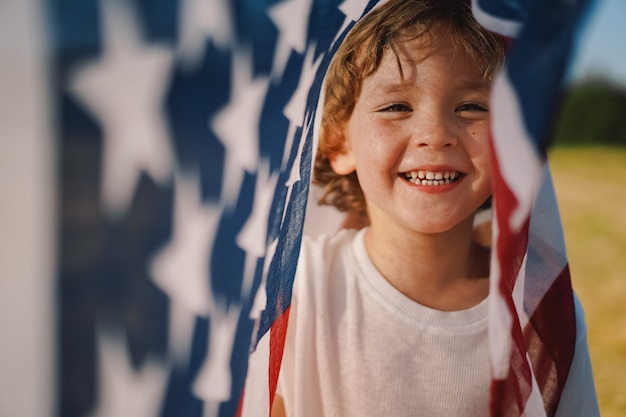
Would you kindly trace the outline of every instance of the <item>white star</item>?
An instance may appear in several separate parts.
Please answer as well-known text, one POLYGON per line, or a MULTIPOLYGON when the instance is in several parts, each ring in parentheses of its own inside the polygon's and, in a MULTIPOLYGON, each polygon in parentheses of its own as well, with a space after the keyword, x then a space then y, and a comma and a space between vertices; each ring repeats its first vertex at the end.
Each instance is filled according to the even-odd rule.
POLYGON ((258 289, 254 297, 252 306, 248 317, 253 320, 257 320, 253 334, 255 334, 258 330, 258 321, 260 318, 262 313, 265 309, 267 304, 266 284, 270 266, 275 255, 278 243, 278 238, 275 238, 268 246, 264 260, 262 280, 258 289))
POLYGON ((296 90, 287 104, 283 112, 285 116, 289 119, 290 123, 286 139, 282 164, 284 169, 291 153, 291 148, 293 144, 293 139, 297 127, 302 126, 305 115, 307 101, 311 86, 315 79, 322 57, 320 56, 317 61, 314 61, 314 55, 315 45, 311 45, 307 52, 304 60, 299 82, 296 90))
POLYGON ((258 257, 263 256, 266 248, 267 228, 268 219, 271 206, 276 189, 278 177, 278 173, 274 173, 270 175, 269 161, 265 158, 261 160, 257 176, 254 200, 251 213, 246 223, 237 237, 237 244, 244 250, 258 257))
POLYGON ((78 68, 71 80, 70 89, 102 123, 105 135, 102 171, 102 203, 110 216, 120 216, 128 209, 141 172, 146 171, 159 183, 164 184, 169 180, 173 167, 173 157, 167 129, 161 110, 162 101, 172 65, 173 55, 171 51, 162 47, 144 45, 137 30, 133 12, 126 3, 118 0, 102 0, 104 50, 102 57, 78 68))
POLYGON ((129 361, 124 337, 122 330, 116 335, 98 328, 97 335, 97 341, 99 362, 98 366, 99 384, 98 401, 92 417, 156 417, 160 410, 170 369, 161 361, 148 357, 140 370, 135 371, 129 361))
MULTIPOLYGON (((362 15, 366 7, 370 0, 344 0, 339 8, 346 17, 346 19, 352 22, 358 20, 362 15)), ((380 3, 381 5, 384 1, 380 3)))
POLYGON ((256 267, 258 263, 259 258, 253 254, 249 252, 247 252, 245 257, 244 266, 243 278, 241 290, 241 299, 248 299, 255 275, 256 267))
POLYGON ((314 61, 314 55, 315 45, 311 45, 305 57, 301 74, 297 89, 292 96, 289 102, 285 107, 284 112, 285 116, 294 124, 298 126, 302 125, 308 97, 311 86, 315 79, 320 64, 322 60, 322 56, 318 57, 317 61, 314 61))
POLYGON ((308 25, 312 4, 312 0, 286 0, 268 9, 268 14, 278 28, 279 36, 274 57, 273 76, 280 81, 282 77, 292 49, 301 54, 305 51, 306 45, 308 25))
POLYGON ((197 316, 210 318, 208 356, 194 383, 194 394, 208 402, 205 408, 205 415, 213 415, 215 403, 228 400, 231 394, 231 384, 230 359, 241 308, 238 304, 227 306, 225 302, 212 293, 209 258, 212 252, 217 229, 221 215, 221 208, 201 203, 198 173, 177 174, 175 184, 174 235, 170 244, 157 254, 150 264, 150 271, 156 284, 170 297, 172 314, 170 318, 170 347, 174 361, 179 366, 187 364, 193 333, 193 324, 197 316))
MULTIPOLYGON (((282 167, 285 168, 288 162, 297 127, 302 126, 304 121, 308 95, 312 84, 315 79, 321 60, 321 56, 314 62, 314 45, 312 45, 306 54, 300 79, 297 89, 284 109, 285 116, 290 120, 290 124, 286 138, 285 149, 283 156, 282 167)), ((300 165, 302 153, 312 121, 310 119, 308 123, 302 130, 298 143, 298 150, 286 184, 288 188, 281 223, 281 228, 285 219, 286 209, 289 202, 294 184, 301 180, 300 171, 300 165)))
POLYGON ((291 196, 293 189, 293 185, 297 182, 301 180, 300 169, 301 171, 301 162, 302 154, 308 133, 312 123, 308 123, 302 130, 301 136, 298 145, 298 150, 293 164, 290 173, 289 177, 285 185, 287 186, 287 193, 285 199, 285 203, 282 215, 281 224, 281 228, 283 226, 287 209, 291 196))
POLYGON ((278 178, 278 173, 270 174, 269 160, 262 159, 260 163, 257 175, 254 199, 252 207, 252 211, 241 231, 238 235, 236 241, 239 247, 247 252, 242 287, 242 297, 247 299, 254 277, 254 272, 257 260, 265 254, 266 250, 267 230, 270 211, 276 189, 278 178))
POLYGON ((217 417, 219 414, 220 402, 206 401, 205 401, 203 405, 203 412, 202 417, 217 417))
POLYGON ((178 302, 174 299, 170 298, 169 317, 168 329, 169 333, 168 346, 168 354, 174 364, 178 368, 183 369, 189 365, 189 358, 196 318, 196 316, 187 309, 182 303, 178 302))
POLYGON ((310 124, 301 130, 301 136, 298 143, 298 150, 296 154, 294 162, 291 169, 289 177, 285 185, 290 188, 297 182, 301 180, 300 170, 301 166, 301 160, 302 154, 308 133, 310 128, 310 124))
POLYGON ((260 117, 269 83, 268 78, 254 79, 252 73, 253 68, 250 54, 239 50, 233 53, 233 69, 232 98, 227 107, 220 111, 210 123, 213 129, 226 149, 226 160, 222 188, 222 199, 227 209, 232 209, 237 199, 243 178, 244 170, 250 173, 255 172, 258 163, 259 153, 259 142, 258 133, 260 117))
POLYGON ((170 350, 179 365, 186 364, 195 316, 208 316, 215 308, 214 296, 212 292, 209 261, 222 211, 216 206, 202 204, 200 200, 200 187, 197 172, 195 175, 187 174, 177 174, 175 182, 175 200, 173 230, 173 238, 167 246, 157 253, 150 263, 149 269, 154 281, 171 299, 171 309, 170 324, 172 333, 170 350))
POLYGON ((200 199, 199 181, 196 175, 177 174, 176 178, 173 237, 168 246, 158 253, 151 263, 151 269, 155 282, 174 299, 182 302, 187 309, 197 315, 204 316, 208 315, 214 308, 209 275, 209 258, 211 254, 221 213, 219 208, 210 204, 203 205, 200 199))
POLYGON ((207 38, 211 38, 216 46, 222 49, 227 49, 232 38, 231 29, 232 25, 229 2, 225 0, 183 0, 181 9, 180 30, 178 50, 183 66, 189 70, 193 70, 201 63, 206 44, 207 38))
MULTIPOLYGON (((264 280, 260 285, 254 297, 252 306, 249 315, 250 319, 258 321, 261 317, 262 312, 264 311, 267 305, 266 280, 264 280)), ((257 334, 258 328, 256 325, 253 334, 257 334)))
MULTIPOLYGON (((339 7, 341 11, 346 17, 342 26, 338 32, 333 42, 334 45, 338 38, 352 22, 356 22, 362 15, 366 7, 370 0, 344 0, 339 7)), ((385 2, 381 2, 380 4, 385 2)))
POLYGON ((208 402, 221 402, 229 400, 231 396, 232 375, 230 369, 230 365, 234 341, 241 310, 241 306, 231 304, 230 306, 220 305, 210 317, 210 328, 207 359, 200 370, 193 384, 193 391, 196 396, 208 402))

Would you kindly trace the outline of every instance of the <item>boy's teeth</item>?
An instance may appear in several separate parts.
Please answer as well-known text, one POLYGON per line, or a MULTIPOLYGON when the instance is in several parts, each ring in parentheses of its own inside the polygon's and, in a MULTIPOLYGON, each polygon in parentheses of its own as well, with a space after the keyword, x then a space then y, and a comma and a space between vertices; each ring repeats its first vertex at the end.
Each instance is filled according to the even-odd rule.
POLYGON ((421 170, 417 171, 412 171, 405 173, 405 177, 411 182, 418 184, 425 185, 441 185, 448 184, 455 181, 458 178, 459 174, 457 171, 450 171, 436 172, 421 170))

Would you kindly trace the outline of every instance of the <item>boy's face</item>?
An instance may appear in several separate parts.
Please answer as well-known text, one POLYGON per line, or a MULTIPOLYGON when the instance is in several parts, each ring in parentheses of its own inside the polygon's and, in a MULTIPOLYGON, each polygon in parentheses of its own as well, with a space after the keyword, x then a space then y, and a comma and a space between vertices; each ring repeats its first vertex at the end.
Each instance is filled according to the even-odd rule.
POLYGON ((336 156, 332 161, 333 168, 341 175, 356 170, 365 197, 372 226, 397 224, 402 227, 425 233, 437 233, 450 230, 460 223, 471 221, 471 216, 490 195, 492 180, 489 150, 489 123, 488 102, 490 85, 461 47, 454 50, 450 41, 444 41, 437 48, 423 49, 424 39, 398 43, 398 51, 402 67, 401 76, 395 55, 391 51, 386 52, 378 69, 373 75, 363 81, 361 93, 345 129, 346 153, 336 156))

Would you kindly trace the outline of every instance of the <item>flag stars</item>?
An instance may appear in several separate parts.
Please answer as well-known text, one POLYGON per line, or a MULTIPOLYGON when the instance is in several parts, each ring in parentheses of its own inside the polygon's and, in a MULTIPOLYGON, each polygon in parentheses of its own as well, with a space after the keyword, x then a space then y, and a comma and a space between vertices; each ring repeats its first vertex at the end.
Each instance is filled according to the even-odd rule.
POLYGON ((317 61, 314 61, 314 46, 312 45, 308 50, 304 60, 303 67, 297 89, 293 94, 286 106, 283 112, 290 122, 285 145, 283 157, 283 168, 285 167, 290 155, 294 137, 297 127, 302 126, 305 115, 307 101, 311 86, 315 79, 322 57, 320 56, 317 61))
POLYGON ((282 229, 287 211, 287 206, 291 198, 292 193, 294 184, 301 180, 300 169, 301 171, 301 163, 300 163, 306 140, 311 124, 309 123, 303 130, 299 141, 298 150, 287 181, 285 185, 287 187, 287 191, 285 199, 286 203, 283 210, 281 222, 281 227, 282 229))
POLYGON ((266 249, 267 236, 269 216, 275 192, 278 179, 278 172, 270 174, 269 160, 262 159, 258 171, 253 205, 252 206, 252 211, 236 240, 239 247, 246 252, 246 261, 242 286, 242 298, 246 299, 252 286, 252 282, 254 278, 254 272, 257 260, 265 255, 266 249))
POLYGON ((219 305, 211 318, 207 359, 200 370, 193 384, 193 391, 196 396, 209 403, 217 403, 226 401, 231 398, 232 377, 230 369, 231 356, 241 309, 236 303, 229 306, 219 305))
POLYGON ((222 200, 226 209, 232 209, 236 203, 245 170, 250 173, 256 172, 259 156, 259 137, 258 133, 260 118, 269 84, 268 78, 252 78, 253 67, 250 54, 239 50, 233 53, 233 70, 232 97, 230 103, 215 116, 210 122, 211 126, 226 150, 222 200))
POLYGON ((164 394, 167 380, 170 371, 169 367, 161 361, 148 357, 139 370, 134 369, 129 360, 126 345, 126 341, 122 334, 113 334, 105 330, 97 329, 97 341, 99 362, 98 367, 99 383, 98 402, 91 417, 153 417, 158 415, 164 394))
POLYGON ((278 178, 278 172, 270 175, 269 160, 263 159, 260 164, 257 176, 256 187, 252 212, 242 230, 237 238, 237 243, 242 249, 253 254, 258 257, 263 256, 265 252, 268 218, 278 178))
MULTIPOLYGON (((285 143, 282 165, 282 169, 286 169, 290 157, 295 135, 298 127, 303 126, 304 122, 308 96, 311 86, 315 79, 322 58, 320 56, 316 62, 314 59, 314 44, 308 50, 304 60, 303 67, 297 89, 284 109, 285 116, 289 119, 290 123, 285 143)), ((311 127, 312 120, 309 120, 306 127, 302 129, 301 134, 297 143, 298 149, 296 157, 290 170, 290 174, 286 184, 287 190, 285 199, 286 203, 282 214, 281 227, 285 219, 287 205, 291 197, 293 189, 293 185, 301 179, 300 172, 300 162, 302 153, 308 132, 311 127)))
POLYGON ((339 36, 346 30, 350 23, 355 22, 362 16, 366 6, 369 2, 369 0, 344 0, 339 7, 339 9, 346 17, 340 29, 337 33, 336 41, 339 36))
POLYGON ((150 263, 149 269, 154 281, 170 298, 172 303, 170 321, 171 333, 170 350, 179 364, 186 363, 195 316, 209 316, 215 309, 215 300, 212 292, 210 270, 210 259, 221 214, 219 207, 210 205, 203 205, 200 199, 200 186, 197 174, 176 174, 175 184, 173 237, 169 244, 156 254, 150 263))
POLYGON ((313 0, 286 0, 270 8, 268 14, 278 28, 279 38, 275 52, 273 70, 273 77, 280 80, 282 77, 292 49, 302 54, 306 51, 308 23, 313 0))
POLYGON ((200 398, 211 403, 229 400, 231 393, 230 357, 240 314, 241 307, 235 304, 228 305, 212 292, 209 261, 221 215, 221 207, 203 204, 200 199, 200 190, 198 174, 177 174, 175 185, 174 234, 171 243, 155 256, 150 265, 150 271, 156 284, 169 296, 171 301, 170 334, 170 351, 175 363, 180 366, 187 364, 192 340, 193 326, 196 317, 208 317, 211 323, 210 327, 208 356, 194 383, 194 393, 200 398))
POLYGON ((101 57, 78 67, 71 78, 69 89, 102 123, 104 134, 101 195, 102 203, 107 213, 113 217, 121 216, 127 211, 140 176, 144 170, 157 182, 163 184, 169 181, 173 167, 173 154, 161 106, 172 65, 173 53, 168 48, 143 44, 131 9, 123 1, 102 1, 104 51, 101 57))
POLYGON ((202 61, 207 39, 210 38, 218 48, 227 49, 232 39, 232 23, 229 4, 228 0, 184 0, 182 4, 178 54, 185 69, 195 69, 202 61))
POLYGON ((322 55, 315 62, 314 57, 314 45, 308 49, 308 50, 304 60, 303 67, 297 89, 292 96, 284 111, 285 116, 290 120, 290 122, 298 126, 302 126, 304 115, 311 86, 316 77, 319 66, 322 60, 322 55))

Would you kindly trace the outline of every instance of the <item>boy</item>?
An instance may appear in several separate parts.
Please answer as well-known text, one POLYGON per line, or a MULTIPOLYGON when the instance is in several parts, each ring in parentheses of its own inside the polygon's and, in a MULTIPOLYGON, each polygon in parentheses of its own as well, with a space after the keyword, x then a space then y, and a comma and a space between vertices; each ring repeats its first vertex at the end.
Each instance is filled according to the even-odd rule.
POLYGON ((487 299, 489 288, 489 250, 471 240, 474 214, 490 196, 492 182, 489 148, 489 98, 491 78, 504 59, 504 40, 482 29, 473 18, 468 3, 457 0, 390 0, 359 21, 338 51, 327 75, 324 111, 315 171, 316 181, 325 187, 323 202, 348 212, 355 225, 369 224, 361 230, 343 230, 334 236, 304 241, 295 281, 282 368, 272 415, 297 416, 489 416, 490 373, 487 334, 487 299))

